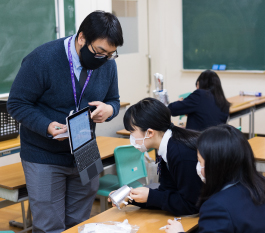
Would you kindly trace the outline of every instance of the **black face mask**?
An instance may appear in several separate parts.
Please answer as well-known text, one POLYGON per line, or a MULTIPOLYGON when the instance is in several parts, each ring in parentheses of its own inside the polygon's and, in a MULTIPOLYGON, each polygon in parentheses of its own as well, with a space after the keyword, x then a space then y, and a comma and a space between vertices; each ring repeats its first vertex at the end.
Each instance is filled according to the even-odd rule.
POLYGON ((99 59, 100 58, 94 58, 95 54, 93 53, 89 50, 87 45, 85 44, 86 45, 82 47, 80 51, 81 55, 80 58, 80 62, 82 66, 89 70, 94 70, 98 68, 106 62, 108 61, 107 58, 107 57, 99 59))

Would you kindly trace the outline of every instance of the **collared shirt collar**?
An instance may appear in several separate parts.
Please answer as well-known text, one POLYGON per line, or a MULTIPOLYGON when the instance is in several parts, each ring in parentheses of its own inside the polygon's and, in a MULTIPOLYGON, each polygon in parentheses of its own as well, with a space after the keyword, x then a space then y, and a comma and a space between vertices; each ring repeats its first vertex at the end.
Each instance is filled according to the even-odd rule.
POLYGON ((167 148, 168 142, 172 135, 172 132, 169 128, 164 134, 159 147, 158 154, 158 155, 162 156, 163 159, 166 163, 167 161, 167 148))
MULTIPOLYGON (((74 34, 72 37, 71 43, 70 45, 70 49, 72 56, 72 57, 74 68, 79 69, 80 67, 82 68, 79 57, 76 50, 75 45, 75 39, 77 34, 74 34)), ((68 58, 68 46, 64 47, 66 48, 66 53, 68 58)), ((69 42, 70 37, 65 41, 68 45, 68 40, 69 42)), ((68 59, 69 61, 69 58, 68 59)))
POLYGON ((229 182, 225 185, 224 186, 221 191, 225 190, 239 183, 239 181, 235 181, 237 182, 229 182))

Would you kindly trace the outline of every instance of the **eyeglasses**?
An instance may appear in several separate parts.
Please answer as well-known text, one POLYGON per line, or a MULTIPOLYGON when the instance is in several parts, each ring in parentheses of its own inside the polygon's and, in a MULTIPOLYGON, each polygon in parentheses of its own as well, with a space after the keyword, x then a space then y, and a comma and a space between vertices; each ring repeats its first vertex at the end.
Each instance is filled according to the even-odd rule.
POLYGON ((108 55, 110 56, 99 53, 96 52, 93 47, 91 43, 91 46, 94 52, 95 56, 94 57, 98 59, 108 58, 106 59, 109 60, 113 60, 117 58, 118 56, 117 50, 114 52, 117 54, 113 55, 108 55))

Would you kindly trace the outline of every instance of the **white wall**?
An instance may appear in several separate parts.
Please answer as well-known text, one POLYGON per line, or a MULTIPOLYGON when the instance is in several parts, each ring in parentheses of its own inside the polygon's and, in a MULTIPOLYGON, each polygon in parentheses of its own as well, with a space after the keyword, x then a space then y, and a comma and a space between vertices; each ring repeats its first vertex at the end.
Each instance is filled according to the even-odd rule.
POLYGON ((88 14, 96 10, 102 10, 107 12, 111 12, 112 10, 112 1, 110 0, 75 0, 75 8, 76 26, 76 31, 78 31, 79 26, 88 14))
MULTIPOLYGON (((195 90, 195 82, 200 73, 198 72, 182 72, 183 62, 182 19, 182 0, 149 0, 150 10, 150 45, 152 60, 152 74, 158 72, 164 74, 165 78, 165 88, 168 90, 170 101, 177 100, 179 94, 195 90)), ((263 74, 235 73, 223 73, 219 72, 218 74, 221 80, 224 91, 227 98, 238 95, 240 90, 257 91, 261 91, 265 96, 265 75, 263 74)), ((255 133, 265 134, 265 125, 263 125, 265 110, 261 110, 255 114, 255 133)), ((243 117, 243 132, 248 132, 248 117, 243 117)), ((236 126, 238 125, 238 119, 230 122, 232 124, 236 126)))

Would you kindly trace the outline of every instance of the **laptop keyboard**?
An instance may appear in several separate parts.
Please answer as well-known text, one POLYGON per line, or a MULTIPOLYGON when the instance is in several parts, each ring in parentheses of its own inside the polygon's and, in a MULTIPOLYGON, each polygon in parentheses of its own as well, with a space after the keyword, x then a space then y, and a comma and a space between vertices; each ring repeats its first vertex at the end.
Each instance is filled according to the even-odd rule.
POLYGON ((80 172, 87 168, 89 166, 99 158, 100 158, 100 156, 96 141, 95 139, 89 143, 84 146, 74 153, 75 158, 78 170, 80 172))

